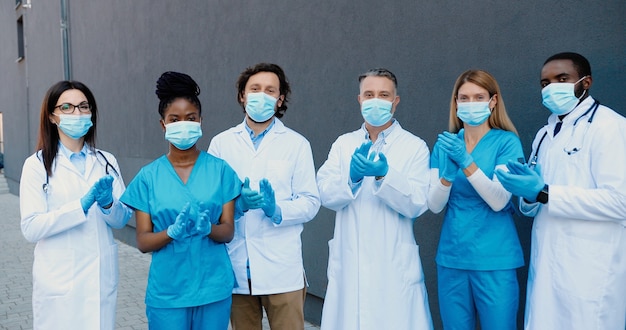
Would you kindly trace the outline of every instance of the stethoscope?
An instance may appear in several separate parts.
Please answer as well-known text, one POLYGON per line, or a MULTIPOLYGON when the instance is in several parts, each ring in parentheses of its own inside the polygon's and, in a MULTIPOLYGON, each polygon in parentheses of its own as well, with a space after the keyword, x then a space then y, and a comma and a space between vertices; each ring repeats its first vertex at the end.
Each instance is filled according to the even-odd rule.
MULTIPOLYGON (((574 133, 578 123, 580 119, 591 113, 587 122, 588 123, 582 136, 583 140, 586 135, 588 130, 593 120, 600 103, 597 99, 592 106, 574 121, 572 130, 569 141, 563 150, 567 155, 571 155, 575 154, 582 149, 582 140, 581 142, 581 147, 568 148, 567 145, 569 145, 573 139, 574 133)), ((538 144, 530 163, 531 168, 537 164, 538 152, 544 140, 548 133, 547 129, 543 135, 538 144)))
MULTIPOLYGON (((117 177, 119 177, 119 173, 118 172, 114 167, 108 160, 100 150, 97 150, 97 152, 96 159, 97 157, 99 163, 102 164, 100 160, 97 155, 100 155, 104 160, 106 164, 105 165, 105 171, 108 176, 110 174, 109 170, 109 166, 111 169, 113 174, 117 177)), ((47 172, 46 175, 46 182, 42 185, 42 189, 45 194, 48 194, 51 188, 50 184, 49 183, 49 176, 47 172)))

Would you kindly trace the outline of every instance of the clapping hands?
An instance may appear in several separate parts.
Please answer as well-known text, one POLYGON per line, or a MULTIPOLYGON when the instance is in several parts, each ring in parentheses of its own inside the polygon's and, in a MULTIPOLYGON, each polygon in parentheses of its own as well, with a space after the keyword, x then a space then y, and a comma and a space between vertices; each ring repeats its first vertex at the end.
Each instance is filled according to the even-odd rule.
POLYGON ((219 211, 214 208, 208 207, 203 203, 199 203, 196 207, 192 207, 192 204, 188 202, 181 210, 174 223, 167 228, 167 235, 174 240, 179 240, 187 237, 198 236, 207 236, 211 233, 213 224, 218 222, 212 218, 218 217, 219 211))
POLYGON ((453 161, 457 164, 459 168, 464 169, 468 167, 473 163, 473 159, 466 149, 464 140, 457 135, 446 131, 438 135, 437 143, 440 147, 441 150, 445 152, 448 156, 453 161))
POLYGON ((371 141, 367 141, 357 148, 352 156, 350 166, 350 177, 353 183, 356 183, 360 181, 366 176, 383 177, 387 174, 389 167, 386 157, 382 152, 380 153, 373 152, 368 156, 369 151, 372 144, 371 141), (374 160, 378 154, 378 160, 374 162, 374 160))

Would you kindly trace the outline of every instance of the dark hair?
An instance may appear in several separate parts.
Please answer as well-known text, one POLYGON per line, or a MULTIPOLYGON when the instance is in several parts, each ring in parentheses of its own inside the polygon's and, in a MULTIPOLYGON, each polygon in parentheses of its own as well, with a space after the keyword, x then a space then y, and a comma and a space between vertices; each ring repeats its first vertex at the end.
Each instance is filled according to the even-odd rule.
POLYGON ((577 53, 571 52, 563 52, 550 56, 544 63, 544 65, 551 61, 558 60, 571 60, 573 63, 573 65, 579 75, 579 79, 585 76, 591 76, 591 69, 589 61, 583 56, 577 53))
POLYGON ((41 150, 42 160, 48 176, 52 176, 52 165, 58 152, 59 136, 58 129, 55 123, 51 122, 50 117, 53 113, 60 97, 65 91, 75 89, 81 91, 85 96, 91 107, 91 120, 93 125, 88 131, 84 137, 84 141, 91 149, 95 149, 95 145, 97 124, 97 113, 98 115, 97 105, 94 96, 87 86, 80 82, 76 81, 60 81, 50 87, 46 93, 41 105, 39 135, 38 139, 37 150, 41 150))
POLYGON ((157 81, 156 90, 155 92, 160 100, 158 110, 161 118, 164 118, 164 111, 176 98, 184 98, 197 107, 201 116, 201 104, 197 96, 200 94, 200 89, 196 82, 188 75, 183 73, 169 71, 162 74, 157 81))
POLYGON ((366 77, 371 76, 381 77, 385 77, 393 81, 394 85, 394 86, 397 90, 397 80, 395 75, 390 71, 384 68, 374 68, 376 69, 371 69, 364 73, 359 76, 358 80, 360 84, 366 77))
POLYGON ((275 116, 281 119, 288 107, 287 104, 291 91, 289 83, 283 69, 278 65, 270 63, 259 63, 255 65, 247 68, 239 75, 236 85, 238 89, 237 100, 240 105, 245 109, 245 104, 241 101, 244 95, 246 85, 250 77, 261 72, 270 72, 276 74, 279 80, 279 93, 284 97, 276 112, 275 116))

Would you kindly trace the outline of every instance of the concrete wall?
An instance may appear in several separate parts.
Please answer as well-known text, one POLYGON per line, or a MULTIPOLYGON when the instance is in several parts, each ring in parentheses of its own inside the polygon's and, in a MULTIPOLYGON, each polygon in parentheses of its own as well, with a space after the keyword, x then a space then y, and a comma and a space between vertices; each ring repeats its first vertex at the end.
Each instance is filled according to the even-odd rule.
MULTIPOLYGON (((498 79, 505 101, 528 155, 533 136, 549 114, 541 105, 539 75, 543 61, 555 52, 578 51, 591 61, 594 80, 591 94, 621 113, 625 113, 626 55, 626 4, 623 0, 593 1, 420 1, 400 0, 388 2, 339 0, 323 2, 295 0, 261 1, 257 0, 203 1, 70 1, 70 36, 73 79, 85 82, 95 94, 100 110, 98 146, 115 154, 120 162, 125 179, 129 182, 140 167, 167 151, 158 119, 155 81, 162 72, 169 70, 186 72, 196 79, 202 89, 204 137, 198 143, 207 148, 211 136, 242 121, 242 111, 236 102, 235 79, 245 67, 261 61, 275 62, 284 68, 292 84, 293 97, 284 122, 311 140, 317 168, 325 160, 331 144, 339 134, 358 128, 362 121, 356 99, 358 92, 357 75, 373 67, 387 67, 398 76, 401 100, 396 117, 406 129, 421 137, 432 147, 438 133, 447 128, 448 104, 453 82, 461 72, 470 68, 487 69, 498 79)), ((36 146, 40 104, 47 87, 63 78, 62 40, 60 30, 60 1, 32 0, 32 9, 15 8, 15 0, 1 0, 0 5, 0 108, 4 118, 5 173, 13 193, 18 194, 21 165, 36 146), (17 64, 16 19, 23 16, 26 47, 26 58, 17 64)), ((327 241, 332 237, 334 213, 323 208, 315 220, 306 225, 303 236, 305 261, 310 286, 306 317, 318 322, 326 285, 327 241)), ((442 216, 426 213, 415 222, 415 236, 420 245, 433 317, 437 328, 441 327, 438 310, 434 259, 442 216)), ((527 260, 531 219, 519 217, 517 223, 527 260)), ((117 234, 125 240, 133 241, 132 227, 117 234)), ((525 266, 519 272, 523 298, 527 270, 525 266)), ((521 299, 520 316, 524 313, 521 299)))

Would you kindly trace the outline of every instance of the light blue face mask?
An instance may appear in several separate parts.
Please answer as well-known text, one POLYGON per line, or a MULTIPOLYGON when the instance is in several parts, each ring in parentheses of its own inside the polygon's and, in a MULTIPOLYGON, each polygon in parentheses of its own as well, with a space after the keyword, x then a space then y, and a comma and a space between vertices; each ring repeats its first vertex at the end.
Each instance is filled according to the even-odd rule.
MULTIPOLYGON (((575 85, 588 76, 585 76, 574 83, 550 83, 542 89, 542 104, 554 114, 559 115, 567 114, 573 110, 579 102, 580 98, 576 97, 574 91, 575 85)), ((582 97, 586 91, 586 89, 581 96, 582 97)))
POLYGON ((255 93, 246 93, 246 103, 245 108, 246 112, 251 119, 256 122, 261 123, 266 121, 270 119, 275 113, 275 108, 277 101, 277 99, 263 92, 259 92, 255 93))
POLYGON ((60 122, 57 126, 62 130, 64 134, 73 139, 76 140, 86 135, 89 130, 93 125, 91 120, 92 114, 81 115, 59 114, 60 122))
POLYGON ((485 122, 489 118, 491 114, 491 110, 489 107, 490 100, 486 102, 457 102, 457 117, 466 124, 473 126, 478 126, 485 122))
POLYGON ((366 122, 372 126, 377 127, 382 126, 391 120, 392 116, 391 112, 393 103, 389 101, 381 99, 375 98, 374 98, 363 101, 361 104, 361 112, 363 117, 366 122))
POLYGON ((195 145, 198 140, 202 135, 202 131, 200 122, 190 121, 179 121, 165 125, 166 130, 165 135, 165 139, 168 141, 178 149, 181 150, 186 150, 190 148, 195 145))

